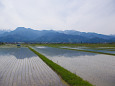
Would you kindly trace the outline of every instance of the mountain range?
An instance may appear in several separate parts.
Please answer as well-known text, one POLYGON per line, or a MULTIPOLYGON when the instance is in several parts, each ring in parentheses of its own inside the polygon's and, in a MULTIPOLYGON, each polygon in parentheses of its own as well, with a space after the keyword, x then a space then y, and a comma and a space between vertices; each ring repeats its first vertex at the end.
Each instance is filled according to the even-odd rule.
POLYGON ((113 35, 105 35, 96 33, 84 32, 77 31, 73 30, 57 31, 53 30, 34 30, 30 28, 21 27, 17 27, 15 30, 11 31, 0 31, 0 42, 6 42, 10 43, 15 42, 28 42, 32 43, 30 42, 35 43, 110 43, 115 42, 115 36, 113 35))

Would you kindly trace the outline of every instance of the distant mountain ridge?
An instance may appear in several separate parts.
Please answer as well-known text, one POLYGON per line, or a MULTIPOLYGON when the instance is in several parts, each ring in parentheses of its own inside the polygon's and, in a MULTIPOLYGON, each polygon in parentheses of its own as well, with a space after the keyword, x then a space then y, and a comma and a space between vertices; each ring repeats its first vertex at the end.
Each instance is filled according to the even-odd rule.
POLYGON ((0 33, 0 42, 10 42, 8 43, 13 42, 31 42, 46 43, 108 43, 115 42, 115 36, 110 35, 106 35, 94 33, 89 33, 83 32, 72 30, 59 31, 49 30, 34 30, 30 28, 20 27, 19 27, 14 30, 13 31, 0 33))
POLYGON ((10 32, 10 30, 0 30, 0 34, 2 34, 6 32, 10 32))
POLYGON ((66 31, 61 31, 61 33, 63 33, 71 35, 78 35, 83 36, 88 38, 92 38, 97 37, 105 39, 109 39, 113 38, 112 34, 111 36, 109 35, 105 35, 96 33, 88 32, 83 32, 72 30, 64 30, 66 31))

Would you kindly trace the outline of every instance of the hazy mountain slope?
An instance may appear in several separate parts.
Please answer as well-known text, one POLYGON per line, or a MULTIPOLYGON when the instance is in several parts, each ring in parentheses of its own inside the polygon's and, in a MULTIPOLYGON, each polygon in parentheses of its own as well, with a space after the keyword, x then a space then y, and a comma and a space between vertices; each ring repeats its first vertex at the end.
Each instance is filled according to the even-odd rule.
POLYGON ((38 42, 51 42, 49 43, 54 42, 60 42, 58 43, 63 42, 68 42, 66 43, 71 42, 74 43, 72 42, 79 43, 84 42, 89 39, 81 36, 77 36, 76 34, 76 36, 64 34, 62 33, 53 33, 51 34, 45 34, 44 36, 40 37, 39 37, 35 40, 38 42))
POLYGON ((86 33, 88 32, 83 32, 72 30, 66 30, 64 31, 60 31, 60 33, 62 33, 72 35, 78 35, 89 38, 96 38, 96 37, 104 39, 110 39, 115 37, 110 35, 106 35, 95 33, 90 32, 86 33))
POLYGON ((42 42, 57 43, 63 43, 61 42, 66 43, 104 43, 115 42, 115 38, 114 36, 102 35, 104 34, 90 33, 82 32, 71 30, 62 31, 46 30, 34 30, 30 28, 19 27, 14 30, 9 32, 5 32, 1 34, 0 35, 0 42, 42 42))
POLYGON ((9 32, 6 30, 0 30, 0 35, 6 33, 4 32, 9 32))

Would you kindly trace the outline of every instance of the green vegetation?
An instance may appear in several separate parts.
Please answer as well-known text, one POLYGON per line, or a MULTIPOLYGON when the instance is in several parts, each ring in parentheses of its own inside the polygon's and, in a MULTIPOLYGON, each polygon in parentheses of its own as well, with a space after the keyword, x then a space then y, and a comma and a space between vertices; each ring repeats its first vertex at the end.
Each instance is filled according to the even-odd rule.
POLYGON ((115 54, 110 53, 106 53, 102 52, 94 51, 83 50, 73 49, 66 48, 62 48, 60 49, 65 49, 77 51, 89 52, 93 53, 102 54, 111 55, 115 56, 115 54))
POLYGON ((110 47, 106 48, 106 47, 101 48, 99 47, 95 48, 87 47, 88 48, 84 48, 82 49, 87 49, 100 50, 109 50, 109 51, 113 50, 114 52, 115 48, 115 47, 110 47))
POLYGON ((107 50, 110 51, 115 51, 115 49, 111 50, 107 50))
MULTIPOLYGON (((87 47, 92 48, 105 47, 110 47, 109 50, 110 48, 115 49, 115 44, 90 44, 86 43, 82 44, 78 44, 66 43, 65 44, 63 43, 57 44, 59 43, 52 43, 50 44, 51 43, 47 44, 43 43, 45 44, 41 43, 32 44, 30 43, 22 43, 21 45, 22 47, 33 46, 43 46, 56 47, 60 47, 64 46, 71 47, 87 47)), ((17 44, 5 44, 3 45, 7 46, 10 45, 8 46, 13 46, 17 44)))
MULTIPOLYGON (((95 50, 108 50, 108 49, 115 49, 115 44, 72 44, 70 43, 70 44, 28 44, 32 46, 49 46, 49 47, 56 47, 56 48, 64 47, 65 46, 65 47, 86 47, 90 49, 95 49, 95 50), (103 48, 101 48, 99 49, 99 47, 103 47, 103 48), (108 46, 109 48, 107 48, 108 46), (105 48, 104 47, 105 47, 105 48)), ((104 53, 104 52, 98 52, 98 51, 78 50, 78 49, 68 49, 68 48, 66 48, 66 49, 68 49, 68 50, 76 50, 76 51, 91 52, 91 53, 97 53, 97 54, 106 54, 106 55, 112 55, 115 56, 115 54, 112 54, 112 53, 104 53)), ((109 50, 109 51, 114 51, 114 50, 109 50)), ((65 49, 65 48, 61 48, 61 49, 65 49)))
MULTIPOLYGON (((84 44, 86 43, 82 44, 73 44, 70 43, 66 44, 29 44, 27 45, 36 46, 44 46, 57 47, 65 46, 70 47, 89 47, 93 48, 102 47, 111 47, 115 48, 115 44, 84 44)), ((23 44, 26 45, 28 44, 23 44)))
POLYGON ((56 73, 57 71, 57 74, 61 76, 61 78, 65 81, 71 86, 93 86, 93 85, 86 81, 85 81, 81 78, 75 74, 70 72, 71 71, 69 71, 65 69, 59 65, 50 60, 46 57, 33 49, 30 47, 28 48, 35 53, 37 55, 48 65, 50 66, 48 67, 51 67, 56 73))
POLYGON ((0 41, 0 45, 3 45, 5 43, 1 42, 0 41))

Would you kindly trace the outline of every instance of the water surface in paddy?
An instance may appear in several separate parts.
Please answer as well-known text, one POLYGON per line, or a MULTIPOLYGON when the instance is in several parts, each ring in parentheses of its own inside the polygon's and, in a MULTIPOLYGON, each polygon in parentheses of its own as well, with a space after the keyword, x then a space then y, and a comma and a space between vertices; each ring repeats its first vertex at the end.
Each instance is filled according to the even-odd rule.
POLYGON ((115 86, 115 56, 106 55, 100 54, 96 54, 87 52, 83 52, 70 50, 54 48, 49 47, 43 48, 35 48, 34 46, 34 49, 41 53, 56 63, 60 65, 74 73, 78 75, 84 79, 97 86, 115 86))
POLYGON ((27 48, 0 48, 0 86, 66 86, 55 72, 48 66, 35 54, 27 48))
POLYGON ((107 47, 103 48, 99 47, 101 48, 95 48, 83 47, 60 47, 63 48, 73 49, 82 50, 93 51, 98 52, 102 52, 106 53, 115 54, 115 48, 111 49, 111 47, 107 47))

